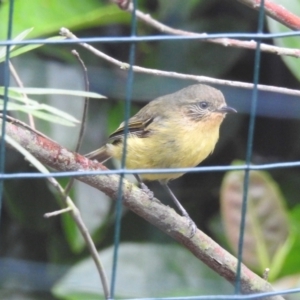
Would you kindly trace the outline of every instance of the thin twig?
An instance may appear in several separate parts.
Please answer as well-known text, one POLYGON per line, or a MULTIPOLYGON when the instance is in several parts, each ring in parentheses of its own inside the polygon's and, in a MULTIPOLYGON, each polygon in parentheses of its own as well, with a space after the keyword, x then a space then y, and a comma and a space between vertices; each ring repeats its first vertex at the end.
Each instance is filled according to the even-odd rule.
POLYGON ((65 209, 43 215, 46 217, 50 217, 68 211, 75 222, 84 239, 93 259, 100 277, 103 288, 105 299, 109 299, 110 295, 108 281, 102 264, 99 258, 97 250, 87 228, 84 223, 79 210, 69 196, 65 194, 65 191, 54 177, 49 177, 48 179, 50 182, 56 189, 62 197, 61 197, 67 207, 65 209))
MULTIPOLYGON (((81 217, 80 212, 71 199, 60 185, 55 178, 49 176, 48 180, 52 185, 58 192, 66 206, 66 208, 56 211, 49 213, 44 214, 44 217, 49 218, 66 212, 70 212, 70 214, 80 231, 88 247, 95 264, 100 277, 101 282, 104 290, 105 299, 109 299, 110 296, 107 278, 100 260, 99 259, 97 250, 89 233, 81 217)), ((55 144, 55 142, 42 133, 31 127, 25 123, 13 118, 9 116, 6 116, 6 120, 20 128, 24 129, 39 138, 36 139, 44 139, 50 142, 55 144)), ((0 118, 2 118, 2 114, 0 114, 0 118)))
MULTIPOLYGON (((137 18, 153 28, 154 28, 161 32, 170 34, 175 35, 185 35, 190 36, 197 35, 197 36, 201 35, 205 37, 209 35, 206 33, 199 34, 199 33, 192 32, 173 28, 162 23, 152 18, 150 14, 146 14, 139 10, 136 10, 136 14, 137 18)), ((227 47, 243 48, 248 49, 255 50, 257 46, 257 42, 253 40, 249 41, 242 41, 234 39, 226 38, 212 39, 208 38, 204 40, 202 39, 200 40, 221 45, 227 47)), ((260 47, 261 51, 283 56, 289 56, 299 58, 300 56, 300 50, 293 48, 287 48, 270 45, 261 43, 260 47)), ((133 8, 132 4, 128 6, 127 11, 132 12, 133 8)))
POLYGON ((45 213, 44 216, 46 218, 48 218, 60 215, 61 214, 71 211, 73 209, 70 207, 65 207, 67 208, 63 208, 63 209, 48 213, 45 213))
MULTIPOLYGON (((71 178, 67 185, 65 189, 62 188, 55 178, 51 177, 48 179, 52 185, 56 188, 66 206, 66 208, 56 211, 50 213, 46 213, 44 216, 48 218, 64 213, 69 212, 71 216, 77 225, 87 245, 91 255, 95 263, 97 270, 99 274, 102 285, 104 291, 105 299, 109 299, 110 295, 108 281, 102 264, 99 258, 97 250, 89 233, 88 230, 83 221, 79 210, 71 199, 68 195, 72 187, 74 182, 74 178, 71 178)), ((79 135, 77 144, 74 152, 78 152, 81 145, 84 133, 87 116, 89 98, 85 98, 84 107, 79 135)), ((87 75, 86 68, 78 53, 74 49, 72 52, 77 58, 81 64, 84 71, 85 85, 86 91, 89 91, 89 83, 87 75)), ((42 134, 41 134, 35 130, 30 130, 39 136, 46 137, 42 134)))
MULTIPOLYGON (((88 110, 89 98, 85 97, 83 113, 82 112, 81 124, 77 143, 75 148, 75 152, 79 152, 82 142, 86 125, 86 122, 88 110)), ((80 57, 79 53, 75 50, 72 50, 71 53, 76 57, 80 64, 82 68, 84 76, 85 90, 87 93, 89 90, 89 82, 87 73, 87 69, 83 61, 80 57)), ((74 182, 74 178, 71 178, 65 188, 65 194, 68 195, 72 187, 74 182)))
MULTIPOLYGON (((265 12, 268 16, 276 20, 287 27, 293 30, 300 30, 300 18, 286 9, 281 5, 277 4, 272 1, 268 0, 264 0, 264 6, 265 12)), ((258 10, 260 6, 261 0, 236 0, 254 9, 258 10)))
POLYGON ((263 273, 263 274, 262 278, 267 281, 268 281, 269 278, 270 268, 266 268, 263 273))
MULTIPOLYGON (((107 279, 102 265, 99 259, 97 250, 87 229, 81 217, 80 213, 78 209, 72 201, 70 197, 66 195, 64 189, 60 185, 54 177, 47 178, 54 188, 58 191, 61 196, 62 200, 67 207, 61 210, 45 214, 44 216, 48 218, 62 213, 69 212, 80 231, 90 251, 92 257, 94 261, 100 277, 106 299, 109 299, 109 291, 107 279)), ((24 123, 9 116, 6 116, 6 120, 24 130, 24 129, 37 137, 37 139, 44 139, 50 142, 55 144, 55 142, 43 134, 32 128, 28 125, 24 123)), ((0 114, 0 118, 2 118, 2 114, 0 114)))
MULTIPOLYGON (((79 211, 69 196, 66 195, 64 189, 60 185, 55 178, 51 177, 50 174, 47 178, 53 187, 57 190, 67 208, 43 215, 46 217, 51 217, 62 213, 69 212, 74 221, 79 229, 91 253, 91 255, 96 265, 100 278, 103 288, 106 299, 110 298, 109 294, 109 290, 106 276, 102 265, 98 257, 97 250, 87 229, 82 219, 79 211)), ((41 139, 51 143, 56 144, 55 142, 36 130, 31 128, 30 126, 11 117, 7 116, 6 120, 12 125, 29 133, 37 138, 35 142, 41 141, 41 139)), ((20 144, 15 138, 13 140, 20 144)), ((20 145, 25 149, 24 145, 20 145)), ((39 159, 36 155, 35 158, 39 159)), ((38 166, 36 167, 40 170, 38 166)), ((2 117, 1 113, 0 117, 2 117)), ((29 153, 28 149, 26 149, 29 153)), ((57 158, 59 159, 59 155, 57 158)))
MULTIPOLYGON (((12 75, 15 81, 20 88, 24 88, 24 86, 16 70, 10 60, 9 63, 10 72, 12 75)), ((33 114, 28 113, 28 118, 30 126, 34 129, 35 128, 35 124, 34 119, 32 115, 33 114)), ((29 106, 27 94, 22 92, 23 97, 27 106, 28 104, 29 106)))
MULTIPOLYGON (((95 264, 100 277, 101 282, 104 290, 105 299, 109 299, 110 297, 109 287, 107 277, 101 262, 99 258, 97 250, 89 233, 82 219, 80 212, 71 199, 68 194, 74 182, 74 178, 71 178, 65 190, 62 188, 55 178, 49 176, 48 180, 52 184, 62 197, 61 198, 65 203, 67 207, 63 209, 49 213, 46 213, 44 216, 48 218, 51 217, 56 216, 63 213, 70 212, 70 214, 80 231, 88 247, 95 264)), ((76 147, 76 152, 78 152, 82 142, 85 126, 87 116, 88 102, 88 98, 85 98, 85 102, 80 130, 78 141, 76 147)), ((10 121, 21 126, 42 137, 47 138, 47 137, 36 130, 34 124, 34 120, 31 114, 28 114, 29 118, 30 126, 18 120, 16 120, 10 117, 7 117, 10 121)), ((11 73, 19 87, 23 88, 24 86, 11 62, 9 62, 9 65, 11 73)), ((89 89, 89 84, 86 71, 86 68, 83 62, 80 58, 77 51, 75 55, 81 63, 84 70, 86 91, 90 90, 89 89)), ((25 102, 28 98, 24 92, 23 95, 25 102)))
MULTIPOLYGON (((78 152, 80 149, 82 142, 85 129, 86 125, 87 116, 88 110, 89 98, 87 97, 85 97, 83 113, 82 114, 80 130, 78 139, 77 144, 75 148, 75 152, 78 152)), ((79 54, 76 50, 72 50, 72 54, 76 57, 80 64, 82 68, 84 76, 85 90, 87 92, 89 92, 89 82, 88 78, 87 69, 84 63, 79 54)))
MULTIPOLYGON (((226 80, 219 79, 203 76, 192 75, 174 72, 163 71, 155 69, 151 69, 137 66, 133 66, 133 70, 136 72, 154 75, 155 76, 159 76, 177 78, 187 80, 193 80, 204 83, 222 85, 240 88, 253 89, 254 85, 250 83, 246 83, 242 82, 226 80)), ((128 64, 115 59, 100 51, 90 45, 86 43, 81 43, 79 44, 93 53, 97 56, 102 58, 115 65, 120 67, 122 69, 126 70, 130 67, 128 64)), ((259 84, 257 88, 261 91, 265 91, 290 95, 295 96, 300 96, 300 91, 281 87, 263 85, 259 84)), ((75 35, 65 28, 61 28, 60 34, 70 39, 78 39, 75 35)))

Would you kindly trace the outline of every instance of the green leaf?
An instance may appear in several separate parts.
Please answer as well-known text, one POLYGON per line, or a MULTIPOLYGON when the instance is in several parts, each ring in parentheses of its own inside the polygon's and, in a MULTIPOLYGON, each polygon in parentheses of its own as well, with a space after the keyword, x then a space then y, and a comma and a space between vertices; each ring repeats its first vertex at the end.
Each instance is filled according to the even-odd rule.
MULTIPOLYGON (((18 48, 12 50, 10 54, 10 58, 12 58, 20 55, 33 50, 40 47, 44 45, 45 44, 29 44, 31 45, 21 46, 15 46, 18 48)), ((55 37, 53 37, 45 40, 62 40, 66 38, 61 36, 57 36, 55 37)), ((0 57, 0 62, 4 61, 5 59, 5 55, 1 57, 1 54, 0 57)))
MULTIPOLYGON (((57 33, 61 27, 65 27, 73 29, 83 29, 110 24, 123 23, 128 23, 130 19, 130 14, 121 10, 115 4, 107 4, 97 0, 82 1, 80 0, 67 0, 61 1, 57 0, 45 1, 37 5, 36 1, 28 0, 29 1, 15 0, 14 13, 13 36, 27 28, 34 26, 35 30, 30 34, 30 38, 57 33)), ((6 40, 8 19, 9 1, 5 1, 1 6, 0 13, 0 40, 6 40)))
MULTIPOLYGON (((120 245, 118 260, 118 272, 116 290, 116 297, 137 298, 147 297, 182 296, 189 296, 197 294, 205 295, 215 294, 217 290, 219 294, 227 294, 232 292, 232 286, 206 266, 185 249, 176 245, 164 245, 145 243, 124 243, 120 245)), ((70 300, 79 299, 103 299, 103 294, 101 284, 94 264, 91 258, 88 258, 71 268, 69 272, 56 284, 52 290, 55 296, 70 300)), ((111 268, 113 252, 113 246, 99 253, 100 258, 108 278, 111 278, 111 268)))
MULTIPOLYGON (((300 44, 299 35, 294 37, 280 38, 274 38, 273 40, 275 45, 282 47, 293 48, 297 50, 300 48, 300 44)), ((299 59, 291 57, 285 56, 281 56, 281 57, 287 66, 299 81, 300 79, 300 63, 299 59)), ((272 0, 276 3, 285 7, 289 11, 298 16, 300 15, 300 0, 288 0, 290 1, 282 0, 272 0)), ((290 32, 292 31, 277 21, 269 17, 267 19, 269 29, 271 33, 281 33, 290 32)))
MULTIPOLYGON (((23 103, 23 105, 20 105, 12 102, 8 102, 8 110, 16 110, 21 111, 27 113, 31 113, 32 111, 43 110, 44 110, 51 113, 55 116, 58 116, 64 119, 74 123, 79 123, 79 121, 71 115, 56 108, 52 106, 45 104, 41 104, 34 100, 28 98, 20 97, 13 97, 13 99, 19 101, 23 103)), ((4 102, 0 98, 0 102, 2 106, 1 108, 3 109, 4 102)))
MULTIPOLYGON (((26 94, 47 95, 54 94, 63 95, 74 96, 83 97, 96 98, 100 99, 102 98, 106 98, 106 97, 97 93, 92 92, 68 90, 63 89, 47 88, 27 88, 29 87, 24 88, 12 87, 8 89, 11 94, 8 95, 13 98, 15 94, 15 96, 22 97, 22 94, 26 94), (14 91, 16 94, 13 93, 14 91)), ((4 95, 4 87, 0 87, 0 94, 4 95)))
POLYGON ((64 120, 69 121, 73 124, 75 123, 79 123, 79 121, 71 115, 56 108, 52 106, 50 106, 46 104, 37 104, 37 105, 32 107, 30 106, 23 106, 25 105, 21 106, 24 107, 22 111, 27 112, 27 108, 29 108, 29 113, 33 111, 33 110, 35 111, 40 110, 38 111, 44 110, 50 113, 55 117, 60 117, 64 120))
POLYGON ((279 274, 279 276, 288 276, 292 274, 296 274, 300 273, 300 234, 299 227, 300 229, 300 205, 296 205, 293 209, 290 214, 291 224, 292 222, 291 231, 291 237, 294 240, 290 239, 292 243, 287 255, 285 259, 279 274))
MULTIPOLYGON (((20 41, 24 39, 33 29, 34 28, 29 28, 31 29, 27 29, 22 32, 16 36, 13 40, 14 41, 20 41)), ((6 51, 6 47, 0 47, 0 62, 4 60, 5 60, 6 51)), ((12 51, 16 46, 17 45, 13 45, 10 47, 10 51, 12 51)), ((1 14, 1 9, 0 12, 1 14)))
MULTIPOLYGON (((13 99, 24 104, 21 105, 15 103, 9 102, 7 108, 9 110, 13 110, 20 111, 26 113, 31 114, 36 117, 44 120, 67 126, 74 126, 75 124, 80 122, 75 118, 69 114, 58 109, 52 106, 45 104, 41 104, 34 100, 24 97, 22 93, 29 94, 43 95, 46 94, 58 94, 63 95, 84 97, 101 98, 106 98, 99 94, 91 92, 57 89, 35 88, 9 88, 8 94, 9 98, 13 99)), ((0 95, 4 93, 4 87, 0 87, 0 95)), ((0 103, 3 108, 3 100, 0 99, 0 103)))
POLYGON ((67 120, 58 116, 41 111, 37 110, 27 110, 27 108, 23 106, 23 111, 24 113, 28 113, 35 117, 43 120, 46 121, 66 126, 75 126, 75 124, 74 123, 67 120))
MULTIPOLYGON (((269 281, 274 281, 279 275, 282 271, 286 262, 287 257, 290 256, 294 243, 295 245, 296 236, 292 230, 291 230, 290 234, 288 238, 282 245, 275 254, 273 260, 272 268, 270 273, 269 276, 269 281)), ((300 272, 300 267, 299 270, 300 272)))
MULTIPOLYGON (((245 234, 243 256, 243 262, 250 268, 257 270, 261 273, 267 268, 271 268, 271 273, 273 266, 276 270, 276 274, 270 276, 272 280, 279 273, 282 262, 286 257, 289 249, 287 241, 291 233, 291 228, 284 205, 285 201, 276 182, 271 177, 268 173, 261 171, 250 171, 245 234), (276 262, 276 258, 281 260, 276 262), (285 250, 281 247, 287 247, 285 250)), ((224 178, 221 189, 221 213, 225 227, 227 238, 232 249, 237 253, 240 225, 244 178, 244 172, 240 171, 233 171, 227 173, 224 178)))
MULTIPOLYGON (((39 105, 38 107, 27 106, 9 102, 7 105, 7 110, 11 111, 15 110, 16 111, 20 111, 27 114, 31 114, 33 116, 46 121, 53 122, 53 123, 68 126, 75 126, 74 121, 70 121, 73 117, 69 115, 68 114, 58 110, 58 114, 56 115, 39 110, 43 105, 39 105), (64 117, 67 116, 67 118, 64 117)), ((2 100, 0 98, 0 108, 2 109, 4 104, 2 100)), ((56 110, 53 106, 52 108, 52 113, 56 110)), ((78 122, 75 118, 75 122, 78 123, 78 122)))

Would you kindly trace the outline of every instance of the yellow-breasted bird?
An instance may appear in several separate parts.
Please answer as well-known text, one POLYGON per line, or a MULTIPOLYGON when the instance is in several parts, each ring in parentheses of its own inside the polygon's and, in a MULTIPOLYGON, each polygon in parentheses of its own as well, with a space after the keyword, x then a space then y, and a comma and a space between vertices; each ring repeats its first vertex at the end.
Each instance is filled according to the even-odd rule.
MULTIPOLYGON (((226 114, 237 111, 226 104, 223 94, 218 89, 202 84, 194 84, 178 91, 158 98, 150 102, 137 113, 129 119, 128 124, 127 150, 126 157, 126 168, 133 169, 186 168, 196 166, 204 160, 214 149, 219 137, 219 128, 226 114)), ((89 159, 95 159, 100 162, 104 162, 112 157, 116 158, 120 160, 122 156, 124 136, 124 121, 110 136, 108 142, 102 147, 86 155, 89 159)), ((181 212, 189 221, 192 228, 192 235, 194 235, 196 228, 194 223, 168 186, 168 182, 183 175, 183 173, 151 173, 138 175, 137 177, 142 188, 147 188, 142 182, 144 180, 158 180, 166 189, 181 212)))

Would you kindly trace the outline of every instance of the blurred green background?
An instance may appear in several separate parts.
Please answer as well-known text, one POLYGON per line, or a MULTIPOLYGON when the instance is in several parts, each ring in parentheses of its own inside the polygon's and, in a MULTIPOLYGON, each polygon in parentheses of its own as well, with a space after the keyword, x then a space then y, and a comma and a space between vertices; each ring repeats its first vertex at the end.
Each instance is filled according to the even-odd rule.
MULTIPOLYGON (((0 231, 0 299, 98 299, 102 292, 95 268, 89 259, 89 253, 73 222, 67 214, 44 220, 43 214, 60 208, 58 195, 45 179, 16 179, 6 181, 0 231)), ((124 209, 122 219, 120 258, 117 280, 116 295, 122 297, 182 296, 233 293, 233 288, 166 235, 136 215, 124 209)), ((91 90, 107 96, 106 100, 90 100, 88 124, 81 153, 86 153, 99 147, 124 118, 124 101, 128 73, 104 61, 77 45, 47 45, 11 60, 26 87, 46 87, 84 90, 83 74, 78 63, 69 51, 76 48, 87 66, 91 90)), ((70 0, 28 1, 15 0, 13 31, 15 36, 26 29, 35 27, 28 38, 41 38, 55 36, 61 27, 66 27, 79 37, 101 37, 128 36, 130 32, 130 15, 108 1, 90 0, 70 0)), ((248 82, 253 82, 254 51, 228 47, 194 40, 190 41, 162 41, 137 43, 135 65, 162 70, 248 82)), ((177 0, 138 0, 138 8, 165 24, 176 28, 202 33, 229 33, 256 32, 258 13, 236 1, 198 0, 181 1, 177 0)), ((300 160, 300 105, 299 98, 275 93, 259 92, 253 151, 253 164, 259 164, 300 160)), ((270 184, 278 186, 274 196, 281 204, 272 209, 272 201, 267 203, 267 214, 284 216, 279 227, 285 227, 285 234, 277 239, 278 230, 265 231, 263 221, 258 227, 258 231, 276 240, 276 252, 266 250, 269 264, 276 257, 277 263, 273 282, 288 275, 294 275, 293 282, 299 282, 300 266, 298 262, 300 239, 296 233, 299 228, 299 196, 300 168, 272 169, 260 182, 268 194, 270 184)), ((234 254, 235 246, 224 230, 225 217, 221 221, 220 200, 228 192, 223 172, 190 173, 171 183, 171 187, 198 227, 234 254)), ((227 103, 238 110, 238 114, 228 116, 222 126, 220 139, 213 154, 203 162, 203 166, 226 166, 236 159, 245 160, 252 90, 216 86, 224 92, 227 103)), ((107 271, 111 271, 114 224, 114 205, 105 195, 83 184, 77 183, 70 194, 78 205, 93 237, 107 271)), ((293 58, 283 61, 280 56, 262 52, 260 83, 270 85, 299 89, 299 73, 298 60, 293 58)), ((132 113, 136 111, 153 98, 178 90, 194 82, 139 74, 134 74, 132 113)), ((78 128, 60 126, 37 120, 37 129, 70 149, 75 147, 78 128)), ((84 100, 69 97, 52 95, 36 98, 42 102, 48 103, 80 118, 84 100)), ((124 62, 128 61, 129 43, 93 43, 95 47, 109 55, 124 62)), ((7 148, 6 172, 36 172, 18 153, 7 148)), ((0 40, 6 40, 8 17, 8 1, 1 1, 0 6, 0 40)), ((167 205, 174 206, 157 182, 148 187, 167 205)), ((142 22, 138 22, 137 35, 162 35, 142 22)), ((280 46, 299 48, 298 38, 276 40, 280 46)), ((275 32, 289 30, 267 19, 264 30, 275 32)), ((259 274, 267 267, 262 257, 259 264, 250 260, 247 265, 259 274)), ((300 15, 299 1, 289 1, 291 11, 300 15)), ((0 85, 3 85, 3 64, 0 64, 0 85)), ((262 256, 259 248, 254 255, 254 260, 262 256)), ((14 117, 26 120, 25 116, 15 113, 14 117)), ((112 168, 118 167, 114 161, 107 164, 112 168)), ((63 186, 67 183, 67 179, 58 179, 63 186)), ((260 195, 260 203, 264 203, 266 196, 260 195)), ((274 44, 273 40, 263 40, 264 43, 274 44)), ((292 286, 286 283, 281 287, 288 288, 292 286)))

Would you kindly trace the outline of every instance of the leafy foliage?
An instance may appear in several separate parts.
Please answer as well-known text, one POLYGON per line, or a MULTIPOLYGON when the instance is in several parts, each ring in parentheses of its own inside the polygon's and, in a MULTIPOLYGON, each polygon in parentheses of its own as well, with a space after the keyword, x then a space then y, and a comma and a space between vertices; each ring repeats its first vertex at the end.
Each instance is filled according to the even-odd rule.
MULTIPOLYGON (((16 0, 14 8, 14 18, 13 35, 33 26, 35 27, 30 36, 32 38, 40 36, 52 34, 57 32, 59 28, 66 27, 76 29, 84 29, 96 26, 102 26, 112 22, 113 23, 127 23, 129 19, 129 15, 121 11, 114 5, 107 5, 96 0, 82 1, 76 1, 68 0, 62 1, 56 0, 46 1, 38 4, 34 1, 25 1, 16 0)), ((8 17, 9 1, 5 1, 2 5, 0 12, 0 25, 2 29, 0 32, 0 40, 5 40, 7 31, 8 17)))
MULTIPOLYGON (((255 270, 261 274, 268 268, 270 269, 268 277, 276 286, 277 282, 281 285, 286 284, 285 288, 294 288, 296 285, 290 285, 291 275, 300 274, 299 261, 300 242, 299 227, 299 205, 290 211, 285 207, 287 202, 284 198, 280 190, 278 185, 268 173, 263 171, 250 171, 246 221, 246 225, 244 239, 243 262, 250 268, 255 270), (281 277, 287 280, 277 280, 281 277)), ((225 229, 226 236, 231 247, 237 255, 240 224, 240 219, 243 194, 244 172, 238 171, 231 171, 226 174, 223 180, 221 191, 221 214, 225 229)), ((243 163, 239 161, 235 161, 232 165, 237 165, 243 163)))

